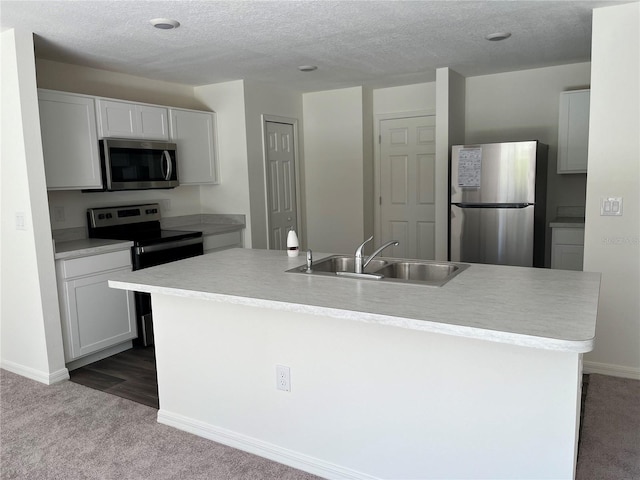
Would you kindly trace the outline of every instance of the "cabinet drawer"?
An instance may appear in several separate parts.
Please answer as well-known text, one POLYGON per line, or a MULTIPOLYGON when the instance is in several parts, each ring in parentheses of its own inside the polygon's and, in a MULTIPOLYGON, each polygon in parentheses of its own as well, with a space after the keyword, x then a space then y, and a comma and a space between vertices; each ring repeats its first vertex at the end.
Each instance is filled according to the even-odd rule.
POLYGON ((130 249, 120 251, 88 256, 80 258, 67 260, 62 261, 62 273, 64 278, 69 278, 92 274, 104 271, 127 267, 131 268, 131 258, 130 249))
POLYGON ((552 232, 554 244, 582 245, 584 245, 584 228, 554 228, 552 232))
POLYGON ((242 235, 240 231, 235 232, 231 232, 205 236, 203 240, 203 249, 205 252, 223 248, 228 248, 242 245, 242 235))

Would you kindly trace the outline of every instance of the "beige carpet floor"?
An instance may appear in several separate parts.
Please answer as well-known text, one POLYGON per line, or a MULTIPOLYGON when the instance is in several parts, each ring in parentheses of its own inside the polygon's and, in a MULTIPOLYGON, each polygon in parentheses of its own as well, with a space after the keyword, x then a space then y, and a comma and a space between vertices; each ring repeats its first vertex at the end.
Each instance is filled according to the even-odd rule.
MULTIPOLYGON (((319 477, 156 423, 156 409, 70 382, 48 386, 0 369, 0 478, 39 480, 205 480, 311 480, 319 477)), ((591 374, 586 398, 582 434, 576 480, 640 480, 640 381, 591 374)), ((530 478, 523 472, 522 479, 530 478)))
POLYGON ((319 477, 196 436, 158 423, 156 409, 67 381, 56 385, 48 386, 0 369, 0 479, 5 480, 147 480, 313 480, 319 477))
POLYGON ((640 480, 640 381, 595 374, 591 373, 587 392, 576 476, 576 480, 640 480))

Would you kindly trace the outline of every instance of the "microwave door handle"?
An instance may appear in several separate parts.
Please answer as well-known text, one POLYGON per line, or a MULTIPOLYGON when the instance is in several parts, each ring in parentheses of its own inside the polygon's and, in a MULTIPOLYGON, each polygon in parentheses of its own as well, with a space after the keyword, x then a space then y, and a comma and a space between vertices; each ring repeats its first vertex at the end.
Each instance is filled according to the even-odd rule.
POLYGON ((166 171, 165 180, 169 181, 171 178, 173 166, 172 163, 171 158, 168 151, 164 149, 163 153, 163 157, 166 163, 166 171))

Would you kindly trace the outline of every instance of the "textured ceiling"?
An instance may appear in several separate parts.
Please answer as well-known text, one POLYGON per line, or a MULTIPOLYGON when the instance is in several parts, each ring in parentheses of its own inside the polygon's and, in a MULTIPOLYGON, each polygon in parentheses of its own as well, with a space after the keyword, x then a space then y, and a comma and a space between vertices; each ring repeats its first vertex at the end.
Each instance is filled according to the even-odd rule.
POLYGON ((103 1, 18 1, 0 0, 0 29, 17 28, 35 32, 37 57, 190 85, 200 85, 240 79, 256 80, 285 86, 304 92, 360 85, 379 87, 434 81, 436 68, 448 66, 466 77, 590 60, 591 10, 596 7, 628 2, 595 1, 456 1, 341 1, 319 0, 293 1, 103 1), (178 29, 166 31, 153 28, 148 20, 159 17, 174 18, 182 24, 178 29), (483 36, 498 31, 510 31, 513 37, 501 42, 488 42, 483 36), (318 70, 311 73, 298 72, 297 65, 318 65, 318 70))

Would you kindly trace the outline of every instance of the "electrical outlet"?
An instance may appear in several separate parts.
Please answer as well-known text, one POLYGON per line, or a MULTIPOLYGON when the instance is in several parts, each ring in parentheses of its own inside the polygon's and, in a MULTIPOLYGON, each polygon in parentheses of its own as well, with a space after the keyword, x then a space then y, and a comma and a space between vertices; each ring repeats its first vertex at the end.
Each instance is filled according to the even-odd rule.
POLYGON ((62 223, 66 221, 65 207, 61 206, 54 206, 54 218, 55 222, 60 223, 62 223))
POLYGON ((287 391, 291 391, 290 376, 290 368, 286 366, 280 365, 276 365, 276 386, 278 390, 287 391))

